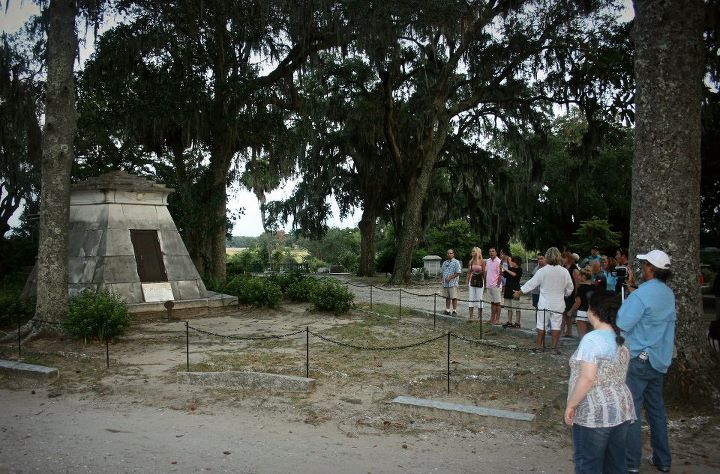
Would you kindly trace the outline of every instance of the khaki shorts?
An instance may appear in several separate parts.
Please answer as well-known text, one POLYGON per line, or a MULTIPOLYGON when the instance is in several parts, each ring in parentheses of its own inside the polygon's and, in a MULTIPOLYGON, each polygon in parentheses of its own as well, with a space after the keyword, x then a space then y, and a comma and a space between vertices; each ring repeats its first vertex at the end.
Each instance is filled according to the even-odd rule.
POLYGON ((443 296, 447 299, 458 299, 458 288, 457 286, 453 286, 451 287, 443 287, 443 293, 442 291, 443 296))
POLYGON ((502 297, 501 288, 497 287, 493 288, 486 288, 485 290, 487 293, 487 297, 490 302, 500 304, 502 301, 502 297))

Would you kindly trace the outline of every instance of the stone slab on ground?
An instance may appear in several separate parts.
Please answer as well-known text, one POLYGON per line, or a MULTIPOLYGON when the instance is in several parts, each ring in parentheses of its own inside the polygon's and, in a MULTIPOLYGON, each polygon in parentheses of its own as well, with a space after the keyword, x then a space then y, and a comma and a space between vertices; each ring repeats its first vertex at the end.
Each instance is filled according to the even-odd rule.
POLYGON ((532 422, 535 418, 534 414, 519 412, 469 405, 465 405, 441 401, 404 396, 398 396, 390 402, 415 408, 428 408, 434 410, 441 410, 449 413, 460 414, 469 414, 498 420, 502 422, 532 422))
POLYGON ((40 379, 45 379, 51 381, 57 379, 59 375, 59 372, 57 368, 47 367, 39 365, 22 363, 23 362, 4 360, 0 360, 0 372, 15 375, 25 376, 40 379))
POLYGON ((184 384, 229 387, 239 387, 251 389, 267 389, 275 391, 288 392, 306 392, 310 391, 314 388, 315 380, 310 378, 267 373, 235 371, 225 371, 223 372, 177 372, 177 383, 184 384))

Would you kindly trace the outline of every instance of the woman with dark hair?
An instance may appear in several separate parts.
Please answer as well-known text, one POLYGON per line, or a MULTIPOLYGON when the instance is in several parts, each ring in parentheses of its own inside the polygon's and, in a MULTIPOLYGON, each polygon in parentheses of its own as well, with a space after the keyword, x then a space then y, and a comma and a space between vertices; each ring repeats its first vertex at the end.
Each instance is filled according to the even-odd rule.
POLYGON ((617 312, 621 303, 614 294, 598 289, 591 296, 587 313, 589 321, 595 330, 585 335, 570 361, 571 373, 569 381, 569 394, 564 416, 565 423, 572 427, 575 469, 576 473, 627 473, 625 440, 629 423, 636 419, 632 395, 625 381, 629 362, 629 351, 624 345, 624 340, 616 323, 617 312))
POLYGON ((504 292, 505 304, 507 306, 508 316, 508 321, 502 326, 505 328, 521 328, 521 311, 518 305, 517 307, 513 300, 514 292, 520 290, 520 280, 523 272, 521 267, 522 261, 519 257, 515 256, 508 259, 509 261, 509 267, 503 270, 503 275, 505 278, 504 292), (515 306, 516 321, 513 325, 512 318, 513 308, 515 306))
POLYGON ((562 263, 564 268, 566 268, 570 275, 573 283, 573 291, 571 295, 565 297, 565 309, 563 313, 562 325, 560 330, 564 337, 572 337, 572 331, 573 315, 571 309, 575 302, 578 286, 580 282, 580 276, 579 269, 572 253, 568 251, 564 251, 562 254, 562 263))

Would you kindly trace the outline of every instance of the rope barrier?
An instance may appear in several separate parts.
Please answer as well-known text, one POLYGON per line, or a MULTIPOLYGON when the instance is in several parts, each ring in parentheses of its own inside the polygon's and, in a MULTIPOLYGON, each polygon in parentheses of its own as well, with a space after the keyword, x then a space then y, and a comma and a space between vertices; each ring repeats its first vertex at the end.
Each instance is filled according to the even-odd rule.
POLYGON ((335 340, 311 331, 308 333, 326 342, 341 346, 360 350, 377 351, 401 350, 416 347, 433 342, 446 337, 445 334, 429 339, 414 343, 405 345, 397 346, 373 347, 369 346, 361 346, 347 343, 335 340))
POLYGON ((483 345, 496 348, 501 349, 512 351, 530 351, 533 349, 529 347, 514 346, 514 347, 504 345, 494 341, 484 340, 479 340, 466 337, 458 334, 450 333, 451 337, 466 342, 478 345, 483 345))
POLYGON ((305 332, 305 330, 301 330, 289 333, 282 334, 278 335, 256 336, 225 335, 219 334, 193 327, 188 325, 187 328, 196 331, 196 332, 210 336, 219 337, 228 339, 239 340, 261 340, 276 339, 280 339, 297 335, 305 332))

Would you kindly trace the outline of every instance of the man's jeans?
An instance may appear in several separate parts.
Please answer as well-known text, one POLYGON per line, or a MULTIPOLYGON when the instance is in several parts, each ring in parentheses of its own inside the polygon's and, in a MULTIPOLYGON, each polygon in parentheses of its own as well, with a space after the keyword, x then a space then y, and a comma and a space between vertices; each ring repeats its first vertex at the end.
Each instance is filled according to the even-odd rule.
POLYGON ((629 469, 640 468, 642 455, 641 409, 644 403, 647 422, 650 428, 653 463, 657 466, 670 467, 671 463, 671 456, 668 439, 667 422, 663 398, 663 390, 664 374, 655 370, 648 361, 644 361, 638 358, 630 359, 626 382, 633 396, 637 420, 629 426, 627 437, 627 465, 629 469))
POLYGON ((626 440, 627 430, 630 422, 625 422, 620 425, 603 428, 590 428, 574 424, 572 428, 572 432, 574 451, 575 472, 592 474, 603 473, 627 473, 626 456, 626 440))

